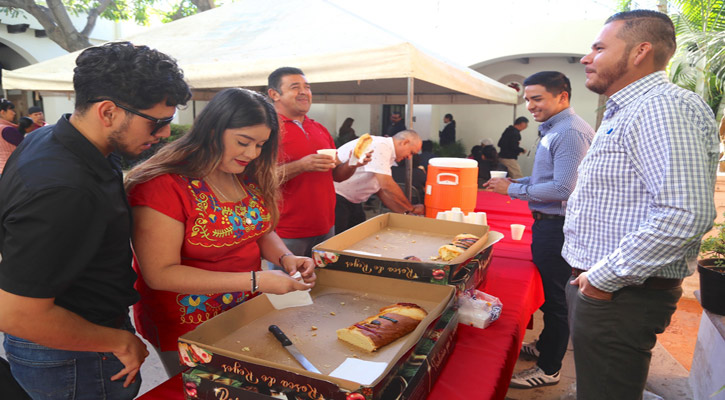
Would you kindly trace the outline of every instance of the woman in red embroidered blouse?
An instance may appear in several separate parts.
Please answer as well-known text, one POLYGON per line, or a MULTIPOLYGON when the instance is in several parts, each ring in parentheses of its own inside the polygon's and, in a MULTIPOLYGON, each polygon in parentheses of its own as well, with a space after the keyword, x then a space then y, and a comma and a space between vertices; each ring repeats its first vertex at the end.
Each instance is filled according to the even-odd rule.
POLYGON ((164 147, 155 155, 129 172, 125 182, 134 219, 133 244, 135 254, 134 267, 139 275, 136 285, 141 301, 133 306, 137 330, 158 349, 168 374, 174 375, 182 370, 177 353, 177 338, 203 322, 245 301, 257 291, 279 294, 311 288, 316 278, 312 259, 292 255, 273 229, 277 221, 278 177, 276 167, 278 143, 278 120, 274 107, 259 94, 245 89, 226 89, 215 96, 196 119, 189 133, 164 147), (261 257, 280 263, 288 271, 260 271, 261 257), (298 271, 302 274, 302 281, 289 277, 298 271))

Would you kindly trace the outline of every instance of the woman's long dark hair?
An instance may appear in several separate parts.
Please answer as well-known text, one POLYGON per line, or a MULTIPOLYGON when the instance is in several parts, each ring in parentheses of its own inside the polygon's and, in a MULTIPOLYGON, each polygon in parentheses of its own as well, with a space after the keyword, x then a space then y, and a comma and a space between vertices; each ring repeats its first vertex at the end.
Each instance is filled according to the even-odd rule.
POLYGON ((250 162, 241 175, 242 181, 247 178, 258 185, 272 218, 272 225, 275 226, 279 216, 278 204, 280 179, 277 170, 279 135, 279 125, 276 110, 261 94, 246 89, 232 88, 223 90, 214 97, 196 118, 190 131, 175 141, 164 146, 153 156, 130 171, 125 178, 125 186, 127 191, 137 184, 148 181, 158 176, 169 173, 194 178, 202 178, 210 174, 221 162, 223 151, 223 135, 226 130, 248 127, 264 124, 271 130, 269 138, 262 148, 260 156, 250 162))
POLYGON ((347 130, 351 129, 352 123, 353 125, 354 120, 353 118, 347 117, 342 124, 339 130, 339 132, 343 133, 343 130, 347 130))

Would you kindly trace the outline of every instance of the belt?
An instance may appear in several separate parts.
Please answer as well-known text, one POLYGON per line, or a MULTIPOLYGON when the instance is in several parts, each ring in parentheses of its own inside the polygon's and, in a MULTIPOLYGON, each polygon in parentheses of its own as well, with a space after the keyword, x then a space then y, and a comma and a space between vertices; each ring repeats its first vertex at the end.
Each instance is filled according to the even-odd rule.
POLYGON ((536 211, 533 211, 532 214, 534 220, 563 220, 566 218, 562 215, 546 214, 536 211))
MULTIPOLYGON (((665 290, 674 289, 681 286, 682 282, 682 279, 667 278, 655 277, 650 277, 645 280, 642 284, 636 285, 630 285, 625 287, 630 288, 649 289, 658 290, 665 290)), ((572 268, 572 276, 576 278, 582 273, 587 271, 575 268, 572 268)))

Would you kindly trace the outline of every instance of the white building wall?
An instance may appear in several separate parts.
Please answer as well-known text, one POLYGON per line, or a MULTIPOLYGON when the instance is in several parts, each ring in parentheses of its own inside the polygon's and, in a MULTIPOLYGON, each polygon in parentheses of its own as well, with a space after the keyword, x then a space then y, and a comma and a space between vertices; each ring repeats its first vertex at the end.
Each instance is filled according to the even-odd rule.
POLYGON ((74 95, 71 93, 47 92, 41 92, 41 96, 43 97, 43 105, 46 122, 53 125, 64 113, 72 113, 74 109, 74 95))
POLYGON ((172 123, 176 124, 191 125, 196 117, 205 108, 209 101, 198 100, 196 101, 189 101, 185 107, 183 107, 177 111, 176 117, 172 123))
MULTIPOLYGON (((531 57, 528 64, 524 64, 516 59, 492 64, 477 70, 483 74, 497 80, 507 75, 517 74, 525 77, 537 72, 547 70, 553 70, 563 72, 572 81, 572 99, 571 104, 577 114, 593 127, 595 127, 599 96, 584 87, 585 78, 583 65, 579 63, 569 63, 566 57, 547 57, 537 58, 531 57)), ((456 129, 456 138, 462 141, 467 152, 474 145, 479 144, 481 139, 488 138, 496 144, 503 130, 514 121, 513 105, 487 105, 433 105, 431 113, 432 120, 431 129, 439 129, 443 116, 447 113, 451 113, 457 122, 456 129)), ((516 116, 526 116, 530 121, 528 129, 522 132, 521 147, 528 150, 535 144, 539 123, 535 122, 524 103, 516 106, 516 116)), ((534 151, 529 158, 520 156, 518 161, 522 168, 523 175, 530 175, 533 163, 534 151)))
POLYGON ((372 105, 342 104, 335 106, 336 110, 336 120, 334 126, 326 126, 330 132, 334 137, 338 137, 338 130, 347 117, 355 119, 352 126, 357 136, 371 132, 371 109, 372 105))
POLYGON ((432 116, 432 106, 425 104, 415 104, 413 107, 414 122, 412 128, 418 133, 422 140, 438 140, 437 130, 433 130, 432 116))
POLYGON ((312 104, 312 105, 308 113, 308 117, 323 125, 330 133, 334 138, 336 135, 338 125, 337 124, 337 105, 331 104, 312 104))
POLYGON ((362 104, 315 104, 313 103, 308 113, 308 117, 323 125, 335 139, 337 137, 339 128, 347 117, 352 117, 354 121, 352 126, 358 136, 371 131, 371 121, 372 107, 376 107, 376 105, 362 104))

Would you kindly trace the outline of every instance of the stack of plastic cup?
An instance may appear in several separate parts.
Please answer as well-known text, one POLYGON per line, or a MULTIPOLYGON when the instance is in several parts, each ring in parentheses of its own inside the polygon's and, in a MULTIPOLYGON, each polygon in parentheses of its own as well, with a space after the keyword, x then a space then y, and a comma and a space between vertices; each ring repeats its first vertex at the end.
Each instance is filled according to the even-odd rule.
POLYGON ((471 223, 469 224, 487 225, 487 217, 485 212, 470 212, 467 214, 463 213, 460 208, 452 208, 451 210, 443 211, 437 213, 436 219, 446 220, 460 222, 471 223))

